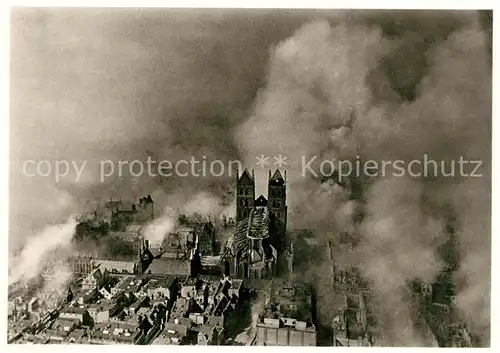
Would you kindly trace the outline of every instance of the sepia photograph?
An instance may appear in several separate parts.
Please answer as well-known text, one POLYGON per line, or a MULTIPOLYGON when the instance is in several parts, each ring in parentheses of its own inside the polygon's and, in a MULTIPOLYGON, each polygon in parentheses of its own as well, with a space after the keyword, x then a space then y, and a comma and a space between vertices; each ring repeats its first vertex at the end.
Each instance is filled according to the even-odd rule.
POLYGON ((9 187, 7 344, 158 345, 396 347, 490 347, 492 231, 492 126, 493 10, 416 10, 322 9, 10 7, 9 124, 9 187))

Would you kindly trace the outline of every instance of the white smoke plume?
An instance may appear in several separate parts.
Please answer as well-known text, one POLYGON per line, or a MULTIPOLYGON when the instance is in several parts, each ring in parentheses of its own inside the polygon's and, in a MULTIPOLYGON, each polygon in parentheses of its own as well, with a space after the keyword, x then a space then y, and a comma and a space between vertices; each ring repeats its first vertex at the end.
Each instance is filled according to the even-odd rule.
MULTIPOLYGON (((489 171, 491 138, 491 74, 486 34, 479 28, 476 16, 470 15, 468 24, 450 35, 446 40, 436 40, 424 54, 424 75, 416 87, 414 99, 404 98, 396 91, 386 68, 400 49, 415 41, 416 33, 396 40, 385 37, 379 27, 347 24, 331 25, 325 21, 311 23, 298 30, 294 36, 273 48, 267 85, 257 96, 253 115, 239 130, 237 137, 249 161, 261 154, 270 155, 285 154, 290 162, 288 175, 291 183, 289 201, 292 223, 297 219, 310 226, 314 224, 319 236, 331 239, 343 231, 356 229, 360 240, 358 264, 376 294, 381 300, 383 325, 390 345, 423 345, 412 328, 406 287, 409 280, 418 279, 432 282, 443 266, 437 250, 446 239, 445 226, 450 219, 442 209, 451 206, 457 218, 461 261, 458 273, 462 277, 457 296, 458 305, 472 326, 489 327, 489 305, 477 293, 489 293, 490 183, 489 171), (435 178, 401 177, 382 176, 362 179, 362 201, 348 201, 350 194, 331 181, 325 182, 301 173, 299 165, 302 159, 318 155, 318 160, 333 159, 388 161, 422 159, 425 154, 436 161, 483 160, 482 178, 445 177, 439 170, 435 178), (365 215, 361 226, 352 224, 352 216, 360 206, 365 215)), ((404 71, 406 61, 402 60, 397 66, 404 71)))
POLYGON ((184 215, 188 217, 202 217, 203 220, 213 219, 220 219, 227 209, 223 204, 220 198, 208 192, 201 192, 196 194, 191 198, 186 194, 182 193, 170 195, 166 195, 157 191, 156 196, 163 198, 162 202, 163 210, 162 215, 146 225, 143 231, 143 236, 152 244, 161 244, 166 236, 177 229, 178 225, 178 219, 180 215, 184 215))
POLYGON ((167 206, 163 211, 162 215, 145 226, 143 233, 144 238, 150 242, 151 246, 160 246, 162 243, 164 238, 170 233, 174 231, 177 226, 178 219, 178 215, 177 210, 173 209, 167 206))
POLYGON ((218 216, 223 209, 220 198, 205 192, 203 192, 198 194, 190 201, 185 205, 184 210, 185 214, 198 214, 201 216, 218 216))
POLYGON ((251 307, 251 327, 256 330, 256 326, 258 323, 259 317, 263 312, 265 308, 265 297, 261 294, 258 295, 258 296, 252 304, 251 307))
POLYGON ((68 291, 68 285, 71 281, 73 277, 73 273, 71 269, 64 260, 57 260, 47 265, 45 273, 46 277, 41 288, 38 290, 37 295, 40 299, 44 300, 48 307, 55 307, 58 301, 66 296, 68 291))
POLYGON ((51 259, 52 253, 57 250, 63 252, 64 249, 70 247, 72 238, 74 236, 77 224, 76 220, 73 216, 66 223, 56 225, 48 226, 38 233, 29 238, 30 240, 22 249, 18 255, 12 258, 11 269, 9 275, 9 284, 14 283, 20 280, 29 280, 40 274, 51 259))

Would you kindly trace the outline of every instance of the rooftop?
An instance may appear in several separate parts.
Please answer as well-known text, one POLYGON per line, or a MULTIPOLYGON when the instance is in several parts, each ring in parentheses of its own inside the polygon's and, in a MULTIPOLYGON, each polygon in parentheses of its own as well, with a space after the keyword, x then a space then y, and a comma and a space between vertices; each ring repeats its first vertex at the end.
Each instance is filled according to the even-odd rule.
POLYGON ((58 318, 51 324, 50 328, 53 329, 55 329, 61 327, 70 327, 73 325, 78 324, 78 319, 70 319, 62 318, 58 318))
POLYGON ((139 328, 138 325, 129 324, 112 322, 113 323, 97 323, 94 327, 94 332, 91 333, 92 338, 96 339, 114 341, 119 341, 132 342, 139 332, 139 328))
POLYGON ((189 329, 192 327, 190 319, 181 318, 183 319, 175 319, 167 323, 165 328, 160 335, 166 338, 167 343, 180 343, 188 334, 189 329))
POLYGON ((211 335, 213 331, 216 326, 217 325, 211 324, 204 324, 200 326, 196 329, 201 333, 205 334, 208 336, 210 336, 211 335))
POLYGON ((265 308, 261 315, 267 318, 286 318, 295 319, 301 321, 312 322, 312 293, 310 288, 307 284, 292 283, 282 280, 274 280, 271 287, 266 295, 265 308))
POLYGON ((138 241, 141 237, 137 231, 130 231, 124 230, 126 231, 112 231, 108 234, 112 237, 126 239, 135 240, 133 241, 138 241))
POLYGON ((146 271, 152 274, 170 275, 181 276, 185 276, 190 274, 190 260, 180 259, 158 258, 160 259, 154 259, 146 271))
POLYGON ((166 278, 162 278, 156 279, 154 278, 148 281, 148 282, 144 288, 145 289, 166 288, 170 288, 174 283, 176 281, 176 277, 168 277, 166 278))
POLYGON ((72 307, 70 306, 65 308, 60 312, 62 313, 79 314, 79 315, 84 314, 87 312, 87 309, 78 307, 72 307))
POLYGON ((233 233, 224 244, 221 251, 221 258, 224 258, 230 254, 235 255, 240 252, 242 253, 247 252, 250 245, 249 238, 263 238, 263 244, 269 255, 270 247, 271 246, 279 252, 285 251, 286 244, 284 241, 285 238, 282 233, 282 228, 279 223, 278 219, 270 217, 266 207, 258 207, 254 209, 249 217, 242 220, 238 223, 233 233))
POLYGON ((125 232, 131 232, 138 233, 138 235, 143 227, 143 225, 137 224, 131 224, 126 227, 125 232))
POLYGON ((123 280, 119 282, 115 288, 119 291, 134 291, 138 289, 142 284, 142 281, 139 279, 137 279, 133 276, 126 276, 123 280))
POLYGON ((199 279, 191 277, 187 277, 182 284, 184 286, 194 286, 199 285, 201 284, 199 279))
POLYGON ((125 261, 103 260, 95 260, 95 264, 102 268, 107 269, 110 273, 119 272, 134 273, 135 266, 134 262, 125 261))
POLYGON ((172 310, 172 314, 176 314, 176 316, 182 315, 186 314, 189 308, 189 302, 185 298, 179 297, 174 303, 174 305, 172 310))
POLYGON ((241 177, 238 178, 238 184, 241 185, 253 185, 254 183, 254 182, 247 169, 244 169, 243 173, 242 173, 241 177))
POLYGON ((135 301, 135 302, 130 305, 130 309, 136 309, 142 305, 142 303, 144 303, 146 299, 145 297, 141 298, 140 298, 135 301))
POLYGON ((285 181, 279 170, 277 169, 273 175, 270 180, 270 184, 274 186, 280 186, 284 185, 285 181))
POLYGON ((90 310, 99 310, 103 311, 112 309, 116 304, 117 303, 111 300, 101 299, 103 300, 100 300, 96 303, 90 304, 89 307, 90 310))
POLYGON ((193 232, 195 228, 192 226, 180 226, 182 227, 178 227, 175 231, 177 233, 189 233, 193 232))
POLYGON ((254 239, 261 239, 269 237, 269 224, 270 222, 268 208, 266 207, 255 207, 252 211, 250 215, 249 224, 247 230, 247 237, 254 239))
POLYGON ((127 201, 119 201, 121 202, 117 204, 117 209, 120 211, 135 211, 135 205, 133 202, 127 201))
POLYGON ((231 289, 240 289, 242 287, 243 281, 242 279, 231 279, 231 289))
POLYGON ((69 337, 76 338, 80 338, 84 337, 86 333, 85 330, 81 329, 76 329, 70 333, 69 336, 69 337))

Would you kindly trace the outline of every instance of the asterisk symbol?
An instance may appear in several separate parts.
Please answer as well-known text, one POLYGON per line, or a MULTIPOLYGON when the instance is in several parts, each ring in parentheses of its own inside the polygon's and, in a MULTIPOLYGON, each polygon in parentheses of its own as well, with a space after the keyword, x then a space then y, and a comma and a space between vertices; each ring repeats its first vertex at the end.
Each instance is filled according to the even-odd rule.
POLYGON ((263 155, 260 156, 262 157, 256 157, 257 161, 256 165, 262 167, 260 168, 265 168, 265 166, 269 163, 268 160, 270 158, 263 155))
POLYGON ((278 168, 281 168, 288 165, 286 161, 287 157, 280 154, 278 157, 273 157, 275 161, 274 164, 274 165, 278 165, 278 168))

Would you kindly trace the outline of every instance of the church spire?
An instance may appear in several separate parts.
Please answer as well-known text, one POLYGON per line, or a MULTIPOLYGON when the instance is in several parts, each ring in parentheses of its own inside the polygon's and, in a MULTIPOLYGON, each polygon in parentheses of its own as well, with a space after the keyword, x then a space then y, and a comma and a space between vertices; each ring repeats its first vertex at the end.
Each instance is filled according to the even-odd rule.
POLYGON ((285 184, 285 180, 282 175, 278 168, 275 172, 272 177, 271 179, 270 177, 270 183, 274 184, 272 185, 280 186, 285 184))

